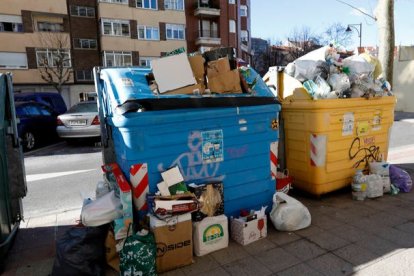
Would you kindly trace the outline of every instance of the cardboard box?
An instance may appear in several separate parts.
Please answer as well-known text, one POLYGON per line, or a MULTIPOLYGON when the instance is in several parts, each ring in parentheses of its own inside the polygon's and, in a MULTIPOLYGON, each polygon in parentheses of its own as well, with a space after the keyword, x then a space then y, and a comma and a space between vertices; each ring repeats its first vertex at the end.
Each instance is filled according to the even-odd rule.
POLYGON ((154 234, 157 245, 157 272, 159 273, 175 269, 184 266, 192 264, 193 260, 193 252, 192 231, 191 214, 183 214, 185 215, 175 216, 169 219, 168 222, 161 220, 150 214, 150 226, 151 230, 154 234))
POLYGON ((188 59, 186 53, 175 55, 153 60, 151 63, 154 76, 156 83, 157 81, 159 92, 164 93, 168 91, 196 84, 196 80, 195 79, 188 59))
POLYGON ((201 221, 193 223, 193 232, 194 252, 196 256, 202 256, 221 249, 228 247, 229 240, 228 227, 228 219, 224 214, 219 216, 205 218, 201 221))
POLYGON ((231 219, 231 235, 232 239, 239 243, 239 244, 246 245, 266 237, 267 235, 267 216, 262 216, 250 221, 244 221, 241 219, 231 219))
POLYGON ((221 74, 215 77, 209 77, 208 82, 208 86, 211 92, 222 93, 242 93, 242 91, 240 83, 240 77, 238 69, 234 69, 236 70, 229 71, 225 73, 221 73, 221 74))
POLYGON ((204 64, 205 61, 202 55, 196 55, 194 56, 189 56, 188 58, 191 68, 196 79, 199 84, 199 80, 204 80, 205 71, 204 64))
POLYGON ((220 59, 208 62, 207 67, 207 76, 209 79, 215 77, 216 77, 224 73, 231 71, 229 61, 227 57, 223 58, 220 58, 220 59))
POLYGON ((194 95, 203 94, 205 89, 203 84, 198 83, 198 84, 193 85, 177 89, 168 91, 162 94, 181 94, 194 95))
POLYGON ((192 213, 192 217, 193 221, 199 221, 203 220, 206 216, 219 216, 224 214, 224 200, 223 183, 211 183, 199 185, 189 184, 189 190, 194 193, 194 194, 200 203, 200 210, 192 213))

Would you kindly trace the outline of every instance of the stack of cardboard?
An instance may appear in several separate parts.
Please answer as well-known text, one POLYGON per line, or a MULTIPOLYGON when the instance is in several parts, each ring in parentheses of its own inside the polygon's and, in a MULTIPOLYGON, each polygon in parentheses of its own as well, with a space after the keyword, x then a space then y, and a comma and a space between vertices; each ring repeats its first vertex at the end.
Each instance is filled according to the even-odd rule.
POLYGON ((242 91, 240 84, 240 77, 238 69, 231 70, 229 61, 230 60, 226 57, 208 62, 207 66, 207 70, 208 86, 211 92, 222 93, 241 93, 242 91))

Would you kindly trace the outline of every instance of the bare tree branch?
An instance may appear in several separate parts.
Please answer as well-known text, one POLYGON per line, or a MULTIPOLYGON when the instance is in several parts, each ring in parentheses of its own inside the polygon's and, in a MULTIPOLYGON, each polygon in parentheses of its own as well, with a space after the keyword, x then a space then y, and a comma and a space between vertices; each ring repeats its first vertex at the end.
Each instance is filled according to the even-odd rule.
POLYGON ((367 16, 376 21, 377 21, 377 18, 371 15, 356 7, 346 2, 340 0, 336 0, 336 1, 348 6, 354 9, 367 16))

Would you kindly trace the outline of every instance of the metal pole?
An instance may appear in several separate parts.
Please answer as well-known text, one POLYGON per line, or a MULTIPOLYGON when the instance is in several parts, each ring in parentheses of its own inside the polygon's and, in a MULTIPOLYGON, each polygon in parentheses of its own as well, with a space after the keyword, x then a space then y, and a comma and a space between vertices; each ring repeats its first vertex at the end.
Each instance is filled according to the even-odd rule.
POLYGON ((362 46, 362 23, 360 23, 359 26, 360 26, 360 30, 359 34, 360 38, 360 49, 362 46))

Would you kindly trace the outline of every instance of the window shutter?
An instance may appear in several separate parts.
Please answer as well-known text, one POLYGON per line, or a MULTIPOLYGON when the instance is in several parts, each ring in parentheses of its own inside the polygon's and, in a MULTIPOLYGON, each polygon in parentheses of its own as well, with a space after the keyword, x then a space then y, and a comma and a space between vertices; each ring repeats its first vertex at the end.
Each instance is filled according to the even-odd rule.
POLYGON ((28 65, 28 69, 35 69, 37 68, 36 53, 36 52, 34 47, 26 47, 27 61, 28 65))
POLYGON ((24 32, 31 33, 33 33, 33 26, 32 17, 32 13, 31 11, 23 10, 21 11, 22 17, 22 19, 24 32))
POLYGON ((164 0, 158 0, 158 10, 165 10, 165 7, 164 0))
POLYGON ((166 38, 166 23, 162 22, 159 23, 159 28, 160 40, 164 40, 165 42, 166 38))
POLYGON ((132 65, 135 66, 139 66, 139 51, 132 51, 132 65))
POLYGON ((130 20, 130 25, 131 37, 132 39, 136 39, 138 38, 137 27, 137 21, 135 20, 130 20))

